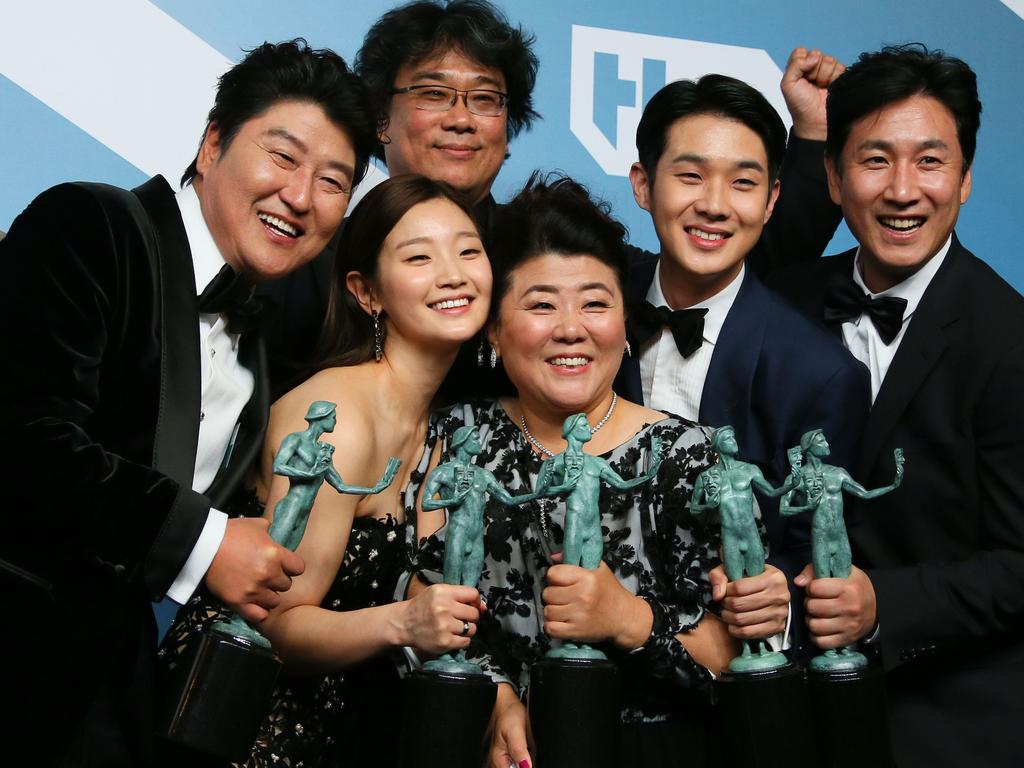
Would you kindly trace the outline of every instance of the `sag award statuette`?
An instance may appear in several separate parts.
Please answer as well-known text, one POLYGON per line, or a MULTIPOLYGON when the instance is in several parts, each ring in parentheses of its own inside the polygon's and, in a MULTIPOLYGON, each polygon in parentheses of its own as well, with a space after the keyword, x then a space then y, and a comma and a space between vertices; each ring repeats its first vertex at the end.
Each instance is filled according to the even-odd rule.
MULTIPOLYGON (((406 692, 401 735, 401 765, 406 768, 478 768, 484 735, 495 703, 496 686, 477 663, 467 660, 465 650, 449 653, 429 662, 406 678, 406 692)), ((425 487, 422 505, 424 510, 448 508, 443 576, 444 583, 477 587, 484 560, 484 514, 489 496, 510 507, 536 499, 536 493, 513 497, 500 485, 490 471, 470 463, 481 451, 481 444, 475 427, 463 426, 455 431, 450 443, 456 457, 432 470, 425 487)), ((470 624, 463 622, 463 634, 469 634, 470 624)))
MULTIPOLYGON (((828 650, 810 661, 809 686, 816 719, 822 764, 839 768, 850 766, 892 766, 888 732, 882 672, 852 646, 828 650)), ((814 578, 849 578, 852 568, 852 556, 844 518, 843 491, 863 500, 873 499, 899 488, 904 474, 904 457, 901 448, 894 449, 895 479, 891 485, 869 491, 856 482, 845 469, 824 463, 822 459, 831 453, 823 430, 810 430, 802 436, 799 447, 788 452, 792 470, 800 475, 800 484, 784 496, 780 505, 780 516, 812 512, 812 558, 814 578)))
MULTIPOLYGON (((532 667, 529 700, 530 723, 536 744, 537 765, 561 768, 599 768, 616 765, 618 760, 619 700, 618 668, 602 651, 580 642, 565 642, 553 649, 532 667)), ((566 418, 561 435, 568 442, 565 451, 545 461, 540 471, 535 492, 537 496, 565 496, 565 512, 562 563, 590 569, 597 569, 602 562, 603 541, 599 500, 602 481, 618 491, 627 491, 650 481, 656 476, 662 460, 662 446, 657 437, 651 440, 649 472, 626 481, 604 459, 584 453, 583 446, 593 435, 585 413, 566 418)))
MULTIPOLYGON (((766 648, 766 638, 742 642, 742 650, 716 682, 722 720, 730 738, 725 742, 726 766, 785 765, 789 768, 815 768, 814 751, 811 745, 792 738, 791 724, 795 719, 802 721, 809 713, 802 671, 781 653, 766 648)), ((799 484, 801 476, 794 471, 779 488, 772 488, 756 465, 741 461, 733 427, 723 426, 712 433, 711 444, 719 458, 718 463, 701 473, 694 487, 689 506, 694 516, 716 510, 720 521, 723 566, 730 581, 760 575, 765 570, 765 553, 754 510, 753 490, 772 498, 783 495, 799 484)))
MULTIPOLYGON (((169 739, 205 753, 230 761, 241 761, 248 757, 261 719, 265 716, 281 662, 266 638, 236 613, 225 621, 217 622, 203 634, 191 653, 173 670, 160 719, 160 731, 169 739)), ((275 506, 268 534, 282 546, 294 551, 301 540, 317 493, 325 481, 340 493, 359 495, 378 494, 390 485, 401 462, 391 457, 380 480, 372 487, 351 486, 343 482, 332 462, 334 446, 318 441, 322 434, 333 432, 337 422, 336 404, 325 401, 315 401, 310 406, 305 418, 309 425, 306 430, 288 435, 282 442, 274 461, 273 472, 290 478, 289 491, 275 506)))

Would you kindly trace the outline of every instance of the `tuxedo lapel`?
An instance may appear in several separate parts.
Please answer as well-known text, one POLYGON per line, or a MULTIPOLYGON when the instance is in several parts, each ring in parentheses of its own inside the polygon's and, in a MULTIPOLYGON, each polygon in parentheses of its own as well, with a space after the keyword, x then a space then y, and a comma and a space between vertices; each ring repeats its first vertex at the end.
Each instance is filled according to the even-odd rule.
POLYGON ((631 346, 631 355, 624 357, 613 385, 616 391, 628 400, 637 403, 644 404, 639 358, 641 353, 640 345, 633 334, 628 321, 628 305, 646 300, 647 293, 654 278, 658 258, 636 249, 630 255, 630 270, 627 284, 625 288, 625 297, 627 304, 627 339, 631 346))
POLYGON ((717 427, 731 424, 745 434, 744 425, 749 418, 752 384, 764 341, 765 319, 769 310, 765 290, 748 269, 735 300, 726 317, 716 343, 702 392, 699 413, 700 423, 717 427))
POLYGON ((198 433, 201 402, 201 381, 198 306, 191 252, 173 191, 160 175, 133 190, 148 215, 149 225, 141 228, 150 235, 149 248, 157 262, 158 284, 156 294, 159 305, 161 356, 160 397, 153 449, 153 467, 187 488, 191 488, 198 443, 198 433))
POLYGON ((860 467, 866 477, 876 459, 879 449, 905 411, 917 391, 940 359, 948 344, 945 329, 958 320, 959 311, 956 299, 956 287, 962 248, 955 238, 943 264, 925 291, 888 370, 873 404, 862 446, 860 467))

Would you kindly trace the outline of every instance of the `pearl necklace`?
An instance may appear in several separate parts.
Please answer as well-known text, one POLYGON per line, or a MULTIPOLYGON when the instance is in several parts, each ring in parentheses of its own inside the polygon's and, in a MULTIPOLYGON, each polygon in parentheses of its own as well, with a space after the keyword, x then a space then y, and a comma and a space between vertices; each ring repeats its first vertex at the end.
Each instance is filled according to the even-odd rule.
MULTIPOLYGON (((533 435, 528 428, 526 423, 525 414, 521 414, 520 425, 523 432, 529 442, 543 454, 552 459, 556 454, 539 442, 533 435)), ((602 419, 594 426, 590 429, 592 434, 596 433, 610 418, 617 404, 617 395, 613 390, 611 403, 608 410, 602 419)))

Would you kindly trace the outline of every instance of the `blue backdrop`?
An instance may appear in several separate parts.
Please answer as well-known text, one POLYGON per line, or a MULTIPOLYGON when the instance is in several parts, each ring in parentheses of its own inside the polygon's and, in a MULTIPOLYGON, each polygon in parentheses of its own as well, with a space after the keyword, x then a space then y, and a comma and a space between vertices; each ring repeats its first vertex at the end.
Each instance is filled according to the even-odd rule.
MULTIPOLYGON (((862 0, 858 3, 829 0, 725 0, 715 3, 673 0, 615 3, 604 0, 519 0, 502 4, 511 18, 535 33, 541 67, 535 102, 544 119, 510 146, 512 154, 493 191, 499 200, 507 198, 534 168, 561 169, 578 177, 611 203, 639 246, 655 245, 648 217, 634 204, 625 174, 633 155, 633 130, 644 102, 668 79, 724 70, 760 86, 774 103, 781 104, 777 83, 790 50, 797 45, 820 47, 845 61, 885 43, 920 41, 966 59, 978 73, 984 110, 971 199, 961 214, 960 238, 1019 289, 1024 289, 1024 266, 1014 255, 1024 235, 1021 213, 1024 154, 1019 149, 1024 108, 1018 68, 1024 68, 1024 0, 862 0)), ((64 179, 90 179, 131 187, 156 171, 175 179, 194 154, 217 75, 245 49, 263 41, 305 36, 313 45, 333 47, 350 61, 370 23, 393 3, 301 1, 111 0, 96 4, 67 0, 37 0, 5 8, 0 40, 0 228, 6 230, 17 213, 41 190, 64 179)), ((852 243, 844 229, 833 244, 834 250, 852 243)))

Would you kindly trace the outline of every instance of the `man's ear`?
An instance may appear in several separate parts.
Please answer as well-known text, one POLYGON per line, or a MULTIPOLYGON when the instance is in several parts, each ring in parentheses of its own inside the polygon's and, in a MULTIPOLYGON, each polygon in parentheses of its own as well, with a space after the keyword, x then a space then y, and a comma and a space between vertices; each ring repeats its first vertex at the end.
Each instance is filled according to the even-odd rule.
POLYGON ((346 288, 353 296, 362 308, 368 315, 375 311, 380 311, 379 303, 376 299, 372 285, 359 271, 351 271, 346 274, 346 288))
POLYGON ((634 198, 639 206, 644 210, 651 211, 650 200, 650 187, 648 175, 639 161, 632 164, 629 173, 629 178, 633 190, 634 198))
POLYGON ((840 171, 831 156, 827 155, 824 160, 830 196, 834 204, 841 205, 841 185, 842 179, 840 171))
POLYGON ((763 223, 767 224, 773 213, 775 205, 779 196, 781 187, 781 183, 777 178, 773 183, 770 191, 764 216, 763 223))
POLYGON ((963 176, 960 188, 960 204, 962 205, 966 203, 972 191, 972 169, 970 166, 963 176))
POLYGON ((196 167, 198 175, 203 176, 209 168, 218 161, 222 153, 221 136, 218 126, 214 123, 209 123, 207 127, 197 156, 196 167))

